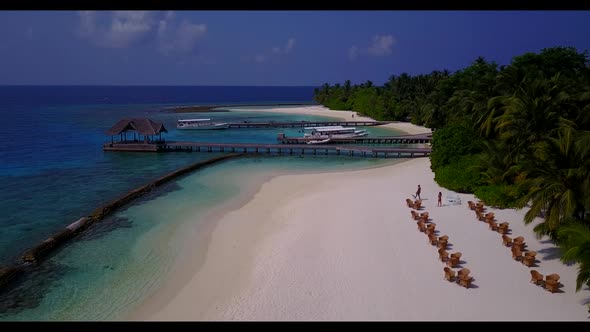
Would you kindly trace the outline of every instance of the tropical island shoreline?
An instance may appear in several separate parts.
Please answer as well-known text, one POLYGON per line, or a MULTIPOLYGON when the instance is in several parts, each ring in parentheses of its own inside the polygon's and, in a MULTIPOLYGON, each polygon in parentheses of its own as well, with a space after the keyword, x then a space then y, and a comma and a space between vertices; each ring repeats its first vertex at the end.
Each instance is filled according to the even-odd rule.
MULTIPOLYGON (((590 291, 575 292, 576 267, 559 262, 555 246, 546 238, 538 240, 532 230, 536 223, 524 225, 524 210, 488 208, 487 212, 495 212, 498 222, 510 222, 510 237, 523 236, 530 251, 537 251, 537 263, 530 268, 512 259, 510 249, 502 245, 501 235, 488 229, 488 225, 477 220, 466 201, 476 201, 474 195, 453 193, 436 184, 428 158, 419 158, 381 167, 332 173, 283 175, 268 180, 242 207, 222 213, 189 243, 177 269, 171 272, 171 282, 123 318, 130 320, 407 320, 411 321, 562 320, 585 320, 589 316, 585 305, 590 299, 590 291), (472 286, 467 289, 443 279, 445 264, 439 261, 436 247, 429 244, 426 235, 418 231, 404 200, 411 197, 419 183, 422 187, 423 206, 442 235, 449 235, 449 253, 462 252, 461 267, 469 268, 474 278, 472 286), (563 286, 558 293, 551 293, 529 282, 533 268, 545 275, 557 273, 563 286), (459 196, 462 204, 435 206, 438 192, 445 198, 459 196), (190 257, 196 250, 205 251, 200 259, 190 257)), ((321 106, 267 110, 263 111, 321 115, 350 119, 354 112, 329 110, 321 106)), ((429 132, 429 129, 407 123, 394 123, 386 125, 411 134, 429 132)))
POLYGON ((230 112, 232 108, 243 107, 264 107, 299 106, 312 106, 318 104, 312 103, 275 103, 263 104, 257 103, 255 104, 240 104, 226 105, 222 104, 214 105, 199 105, 179 106, 167 107, 164 109, 171 110, 175 113, 187 113, 204 112, 202 113, 211 112, 230 112))

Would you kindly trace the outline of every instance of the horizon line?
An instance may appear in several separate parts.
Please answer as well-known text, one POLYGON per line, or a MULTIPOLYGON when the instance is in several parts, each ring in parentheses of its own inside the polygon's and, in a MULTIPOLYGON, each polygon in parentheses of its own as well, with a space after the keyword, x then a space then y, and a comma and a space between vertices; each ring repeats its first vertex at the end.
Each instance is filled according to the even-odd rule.
POLYGON ((157 84, 91 84, 0 84, 0 87, 13 86, 34 86, 38 87, 45 86, 66 86, 73 87, 71 86, 104 87, 169 87, 321 87, 324 83, 317 85, 179 85, 157 84))

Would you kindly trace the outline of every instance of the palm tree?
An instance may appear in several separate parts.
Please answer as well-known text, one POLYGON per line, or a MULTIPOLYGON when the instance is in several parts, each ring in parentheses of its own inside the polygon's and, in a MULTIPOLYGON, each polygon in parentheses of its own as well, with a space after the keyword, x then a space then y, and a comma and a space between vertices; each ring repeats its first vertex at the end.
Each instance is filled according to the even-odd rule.
POLYGON ((506 183, 510 177, 514 175, 511 171, 511 167, 514 162, 510 154, 506 154, 506 146, 501 140, 484 140, 481 142, 483 153, 479 154, 478 159, 479 162, 477 168, 481 173, 482 181, 490 185, 506 183))
POLYGON ((588 132, 578 132, 571 126, 564 126, 557 131, 557 137, 549 137, 535 144, 532 148, 534 152, 529 158, 522 160, 513 166, 517 173, 524 175, 525 179, 520 185, 527 194, 517 201, 517 208, 523 208, 530 202, 530 209, 525 215, 525 223, 531 223, 539 214, 544 213, 544 221, 534 228, 539 236, 548 235, 554 238, 559 227, 572 218, 582 221, 585 217, 585 212, 590 205, 589 198, 590 193, 589 180, 589 162, 581 158, 582 154, 587 153, 589 147, 580 147, 580 142, 588 140, 588 132))
POLYGON ((561 260, 564 262, 574 262, 579 264, 578 269, 578 273, 576 281, 576 291, 580 290, 584 284, 588 285, 590 281, 590 229, 587 223, 586 224, 575 222, 562 227, 558 233, 560 239, 561 251, 561 260))
POLYGON ((541 77, 531 78, 525 77, 520 85, 512 95, 501 97, 495 104, 502 114, 495 118, 496 124, 495 128, 500 134, 499 138, 511 142, 516 150, 521 153, 529 152, 531 147, 536 143, 553 134, 566 121, 561 110, 571 107, 569 94, 562 90, 559 74, 547 81, 541 77))
POLYGON ((327 83, 326 83, 322 85, 321 89, 315 94, 315 98, 318 103, 322 104, 326 103, 325 102, 329 97, 330 89, 330 85, 327 83))
POLYGON ((350 97, 351 93, 351 82, 350 80, 346 80, 344 83, 343 88, 344 86, 344 96, 347 100, 350 97))

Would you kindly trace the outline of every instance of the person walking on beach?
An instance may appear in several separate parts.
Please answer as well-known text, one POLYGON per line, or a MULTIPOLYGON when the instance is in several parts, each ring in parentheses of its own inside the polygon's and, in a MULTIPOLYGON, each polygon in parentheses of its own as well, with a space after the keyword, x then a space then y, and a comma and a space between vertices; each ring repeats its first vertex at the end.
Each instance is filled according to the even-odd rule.
POLYGON ((420 194, 421 192, 421 187, 419 184, 416 192, 415 198, 417 198, 421 200, 420 194))
POLYGON ((442 192, 439 192, 438 195, 438 207, 441 207, 442 205, 442 192))

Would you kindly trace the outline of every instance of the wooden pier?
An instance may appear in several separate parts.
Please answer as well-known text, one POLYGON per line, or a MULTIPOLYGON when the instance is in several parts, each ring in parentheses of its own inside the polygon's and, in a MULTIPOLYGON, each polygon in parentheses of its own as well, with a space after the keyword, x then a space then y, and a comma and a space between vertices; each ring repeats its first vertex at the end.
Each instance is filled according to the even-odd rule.
POLYGON ((347 127, 376 126, 398 122, 396 121, 323 121, 313 122, 309 121, 287 122, 277 122, 273 121, 269 122, 245 122, 233 122, 229 123, 229 128, 287 128, 310 127, 338 126, 347 127))
POLYGON ((125 151, 148 152, 225 152, 255 154, 267 154, 290 155, 298 154, 303 155, 335 155, 354 156, 380 158, 404 158, 423 157, 428 156, 431 152, 431 148, 378 148, 372 147, 329 145, 287 144, 267 144, 245 143, 223 143, 201 142, 172 141, 159 144, 144 144, 152 147, 138 147, 138 144, 115 143, 107 143, 103 146, 105 151, 125 151))
MULTIPOLYGON (((420 134, 416 135, 386 136, 368 137, 370 136, 354 138, 331 138, 329 142, 339 144, 420 144, 431 143, 432 139, 432 134, 420 134)), ((312 137, 287 137, 280 132, 277 137, 277 141, 283 144, 305 144, 310 141, 319 139, 312 137)))

